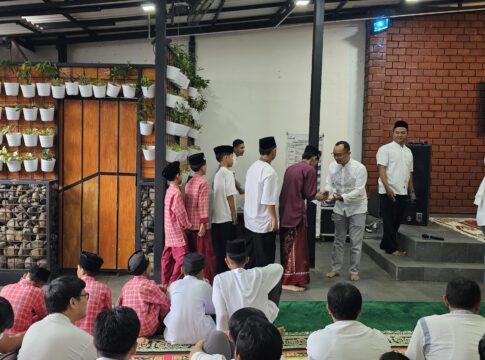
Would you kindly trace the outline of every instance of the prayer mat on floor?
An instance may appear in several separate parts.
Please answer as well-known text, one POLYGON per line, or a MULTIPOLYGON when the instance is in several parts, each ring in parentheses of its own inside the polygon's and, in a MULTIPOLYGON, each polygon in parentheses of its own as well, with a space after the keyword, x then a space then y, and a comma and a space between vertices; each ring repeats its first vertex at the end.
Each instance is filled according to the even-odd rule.
POLYGON ((463 218, 441 217, 431 217, 429 220, 435 223, 449 228, 462 234, 473 238, 480 241, 485 242, 484 236, 480 228, 477 224, 475 218, 463 218))

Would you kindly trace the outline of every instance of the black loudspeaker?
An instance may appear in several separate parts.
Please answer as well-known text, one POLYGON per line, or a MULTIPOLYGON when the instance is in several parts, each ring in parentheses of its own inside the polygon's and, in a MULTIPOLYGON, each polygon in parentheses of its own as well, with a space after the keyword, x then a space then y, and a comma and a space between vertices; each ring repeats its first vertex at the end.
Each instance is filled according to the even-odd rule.
POLYGON ((414 168, 412 173, 416 197, 415 201, 408 199, 406 208, 402 222, 403 224, 414 225, 420 225, 424 226, 428 225, 429 213, 430 183, 431 167, 431 145, 424 143, 410 143, 406 145, 412 150, 414 168))

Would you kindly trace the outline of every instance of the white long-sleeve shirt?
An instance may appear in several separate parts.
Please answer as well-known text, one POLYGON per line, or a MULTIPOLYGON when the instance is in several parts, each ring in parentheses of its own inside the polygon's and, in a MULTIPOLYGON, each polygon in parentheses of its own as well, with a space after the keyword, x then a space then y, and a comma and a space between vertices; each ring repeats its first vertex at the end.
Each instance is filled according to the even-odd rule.
POLYGON ((263 311, 270 322, 275 320, 279 311, 278 306, 272 301, 268 299, 268 294, 280 281, 283 274, 283 267, 279 264, 271 264, 264 267, 259 267, 247 270, 241 268, 227 271, 216 276, 213 283, 213 296, 212 298, 216 313, 217 326, 217 330, 224 331, 228 331, 228 322, 231 315, 236 311, 245 307, 253 307, 263 311))
POLYGON ((406 356, 413 360, 479 360, 478 348, 478 344, 485 331, 485 319, 481 316, 465 310, 456 310, 444 315, 434 315, 422 318, 418 322, 414 330, 408 347, 406 351, 406 356))
POLYGON ((367 172, 365 166, 356 160, 350 159, 348 163, 343 166, 334 161, 330 164, 326 180, 326 185, 325 190, 329 192, 331 197, 334 193, 340 193, 344 200, 335 202, 334 212, 340 215, 346 216, 350 216, 367 212, 367 198, 365 186, 367 181, 367 172))

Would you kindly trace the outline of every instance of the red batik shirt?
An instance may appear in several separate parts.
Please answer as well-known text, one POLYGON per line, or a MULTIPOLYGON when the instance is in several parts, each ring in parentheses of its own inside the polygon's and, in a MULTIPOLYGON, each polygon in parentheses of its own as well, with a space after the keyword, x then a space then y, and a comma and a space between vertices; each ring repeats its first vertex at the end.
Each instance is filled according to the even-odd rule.
POLYGON ((130 307, 136 312, 139 318, 141 325, 139 337, 149 337, 155 333, 170 308, 170 304, 166 295, 154 281, 147 279, 145 275, 135 276, 123 286, 117 305, 130 307))
POLYGON ((89 295, 86 310, 86 316, 82 319, 76 322, 75 325, 92 335, 93 333, 94 323, 99 313, 106 309, 111 309, 112 307, 111 293, 109 287, 105 284, 96 280, 91 276, 86 275, 81 278, 86 284, 85 290, 89 295))
POLYGON ((178 186, 171 183, 166 192, 164 213, 165 245, 167 247, 182 247, 187 245, 187 241, 185 231, 191 227, 186 210, 182 194, 178 186))
POLYGON ((1 291, 0 295, 9 301, 14 311, 14 324, 12 328, 5 330, 4 334, 10 336, 26 331, 33 323, 42 319, 48 315, 45 303, 43 290, 37 287, 30 281, 22 278, 19 282, 5 286, 1 291))
POLYGON ((208 224, 209 208, 208 185, 208 181, 198 174, 195 174, 185 186, 185 205, 189 221, 191 224, 190 230, 199 230, 201 224, 208 224))

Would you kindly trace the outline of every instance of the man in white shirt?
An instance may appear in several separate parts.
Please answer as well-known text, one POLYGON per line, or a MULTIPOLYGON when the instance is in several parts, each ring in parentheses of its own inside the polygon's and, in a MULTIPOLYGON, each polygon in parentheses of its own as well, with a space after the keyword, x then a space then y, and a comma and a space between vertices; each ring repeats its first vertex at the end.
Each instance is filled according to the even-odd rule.
POLYGON ((474 281, 463 278, 457 278, 447 283, 446 294, 443 298, 445 304, 449 310, 449 314, 427 316, 419 320, 413 332, 406 354, 412 360, 466 360, 479 360, 478 345, 480 340, 485 332, 485 319, 479 313, 481 294, 479 285, 474 281))
POLYGON ((281 280, 283 273, 283 267, 279 264, 271 264, 261 268, 244 269, 249 260, 244 239, 239 239, 228 242, 227 247, 227 255, 225 260, 230 270, 218 275, 214 278, 212 300, 215 307, 217 330, 224 331, 228 331, 228 323, 229 319, 234 312, 245 307, 253 307, 263 311, 270 322, 275 320, 279 312, 278 305, 281 292, 281 280))
POLYGON ((140 329, 140 322, 136 313, 132 308, 119 306, 109 310, 105 310, 98 315, 95 322, 93 334, 94 338, 94 344, 97 350, 98 356, 98 360, 129 360, 136 353, 137 345, 137 340, 140 329))
POLYGON ((383 219, 383 235, 380 246, 386 253, 396 256, 404 256, 406 253, 398 249, 397 235, 405 210, 408 192, 412 199, 416 199, 412 177, 413 167, 413 156, 411 150, 406 146, 408 133, 408 125, 405 121, 399 120, 394 124, 393 137, 393 141, 379 148, 376 155, 379 172, 379 178, 378 183, 379 187, 380 207, 380 212, 383 219))
POLYGON ((248 231, 248 246, 251 252, 249 256, 254 257, 254 266, 262 267, 275 262, 275 254, 276 248, 275 241, 278 228, 278 221, 276 213, 276 206, 278 198, 278 177, 275 171, 270 165, 276 156, 276 143, 274 137, 266 137, 259 140, 259 145, 260 159, 253 163, 248 170, 246 174, 244 217, 245 227, 248 231))
POLYGON ((193 252, 185 255, 182 270, 184 278, 171 284, 168 290, 168 295, 171 303, 170 310, 164 320, 166 327, 164 331, 164 339, 171 344, 193 344, 202 339, 205 340, 215 328, 215 323, 210 315, 216 313, 212 301, 212 289, 210 285, 204 281, 204 255, 193 252))
POLYGON ((367 206, 367 197, 365 188, 367 180, 367 172, 365 166, 355 160, 351 159, 350 145, 345 141, 340 141, 335 144, 333 151, 333 156, 335 161, 330 164, 326 181, 326 189, 329 193, 331 201, 335 203, 333 213, 333 219, 335 226, 335 233, 331 263, 331 271, 325 275, 330 278, 332 278, 339 275, 342 265, 344 254, 346 238, 348 233, 351 241, 350 276, 350 281, 357 281, 360 279, 359 274, 359 269, 366 218, 367 206))
POLYGON ((93 360, 97 358, 92 336, 75 326, 74 323, 86 316, 86 307, 89 295, 85 290, 85 282, 74 276, 63 276, 51 281, 45 294, 46 306, 49 314, 44 319, 33 324, 25 334, 18 356, 18 360, 50 360, 54 359, 71 360, 93 360))
POLYGON ((245 151, 245 144, 243 140, 239 139, 235 139, 233 142, 233 149, 234 153, 233 160, 232 171, 235 177, 236 187, 238 191, 241 196, 245 192, 239 181, 237 180, 236 173, 238 161, 238 158, 243 156, 245 151))
POLYGON ((233 147, 230 145, 222 145, 214 148, 214 153, 219 164, 219 168, 215 175, 213 183, 212 231, 212 243, 216 259, 216 273, 218 274, 227 270, 227 267, 224 261, 227 241, 235 238, 235 226, 237 223, 237 215, 235 201, 235 197, 238 193, 235 182, 234 175, 229 169, 233 163, 233 147))
POLYGON ((312 333, 309 337, 307 343, 307 348, 308 360, 365 360, 378 359, 383 354, 391 350, 389 342, 385 336, 379 331, 368 327, 358 321, 357 320, 362 310, 362 297, 360 292, 356 287, 349 283, 337 283, 328 290, 327 297, 327 310, 334 323, 329 325, 323 329, 312 333))

